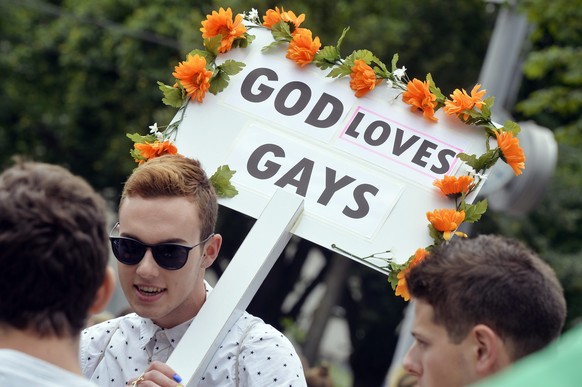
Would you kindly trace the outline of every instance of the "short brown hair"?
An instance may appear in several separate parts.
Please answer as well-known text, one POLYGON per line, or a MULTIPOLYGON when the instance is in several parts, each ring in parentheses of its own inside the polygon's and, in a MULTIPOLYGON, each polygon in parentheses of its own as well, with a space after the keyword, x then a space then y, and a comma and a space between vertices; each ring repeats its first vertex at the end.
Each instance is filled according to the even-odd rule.
POLYGON ((179 155, 163 155, 149 160, 135 169, 124 185, 120 205, 126 197, 139 196, 144 198, 173 197, 184 197, 198 206, 201 228, 201 238, 204 239, 214 232, 217 217, 218 205, 215 191, 199 161, 179 155))
POLYGON ((458 343, 466 336, 472 327, 478 324, 490 326, 508 345, 514 361, 546 346, 560 335, 566 317, 566 305, 562 288, 553 270, 531 250, 518 241, 505 237, 490 235, 481 235, 472 239, 459 238, 436 247, 425 260, 410 270, 406 281, 412 297, 425 301, 434 308, 434 322, 445 327, 452 342, 458 343))
POLYGON ((78 335, 85 326, 89 311, 94 302, 96 293, 103 283, 109 256, 109 248, 107 243, 106 210, 105 202, 85 180, 72 174, 62 167, 41 163, 19 161, 0 175, 0 295, 0 324, 21 330, 32 329, 41 337, 50 336, 62 337, 78 335))

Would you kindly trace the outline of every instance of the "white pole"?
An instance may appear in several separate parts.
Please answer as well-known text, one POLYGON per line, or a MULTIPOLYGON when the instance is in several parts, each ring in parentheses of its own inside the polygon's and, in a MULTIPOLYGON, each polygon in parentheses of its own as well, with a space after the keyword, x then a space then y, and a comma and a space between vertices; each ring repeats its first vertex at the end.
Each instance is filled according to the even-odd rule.
POLYGON ((166 363, 182 376, 184 385, 188 387, 196 386, 214 354, 232 325, 243 313, 291 237, 291 231, 303 211, 303 197, 279 190, 273 196, 243 242, 178 345, 166 363))

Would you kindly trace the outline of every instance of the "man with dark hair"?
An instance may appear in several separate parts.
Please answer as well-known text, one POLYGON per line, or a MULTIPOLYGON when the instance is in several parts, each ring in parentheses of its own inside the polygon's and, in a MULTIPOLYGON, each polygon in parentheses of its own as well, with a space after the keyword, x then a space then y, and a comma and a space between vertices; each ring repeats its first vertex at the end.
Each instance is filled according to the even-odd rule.
POLYGON ((32 162, 19 162, 0 174, 0 295, 0 386, 94 386, 82 376, 79 360, 79 334, 86 325, 89 316, 105 307, 112 294, 114 286, 113 270, 107 267, 109 256, 107 242, 106 209, 103 199, 83 180, 59 166, 32 162))
MULTIPOLYGON (((119 207, 119 221, 110 236, 113 251, 118 261, 118 273, 121 286, 134 313, 90 327, 82 333, 81 364, 84 374, 93 381, 103 386, 118 386, 130 382, 134 385, 154 381, 158 384, 171 383, 172 371, 164 364, 167 360, 206 301, 211 288, 204 278, 206 269, 212 265, 220 250, 222 237, 214 232, 218 206, 214 189, 198 161, 179 155, 164 155, 150 160, 137 167, 125 183, 119 207)), ((252 386, 275 385, 299 387, 307 385, 300 360, 289 340, 278 331, 258 318, 244 312, 230 329, 197 384, 201 386, 252 386)))
POLYGON ((482 235, 472 239, 456 239, 438 246, 420 263, 411 269, 406 279, 409 291, 414 301, 415 315, 412 331, 415 341, 404 360, 404 366, 408 372, 416 376, 420 386, 463 386, 476 382, 505 368, 514 362, 546 346, 559 337, 566 317, 566 305, 562 288, 553 270, 532 251, 518 241, 498 236, 482 235))

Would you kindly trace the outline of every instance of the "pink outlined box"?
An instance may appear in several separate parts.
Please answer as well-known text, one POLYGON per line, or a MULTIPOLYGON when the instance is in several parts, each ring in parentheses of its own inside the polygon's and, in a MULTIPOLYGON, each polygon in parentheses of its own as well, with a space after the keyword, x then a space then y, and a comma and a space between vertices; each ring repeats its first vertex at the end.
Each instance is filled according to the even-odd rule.
POLYGON ((384 121, 389 124, 417 135, 422 139, 427 139, 445 148, 453 150, 458 154, 464 151, 460 148, 438 138, 415 129, 400 122, 365 108, 358 106, 344 127, 338 138, 339 139, 365 151, 396 164, 432 179, 439 178, 449 174, 455 167, 460 160, 455 156, 448 170, 443 175, 427 172, 425 168, 415 164, 404 162, 397 156, 395 156, 390 152, 380 152, 377 147, 356 140, 352 137, 345 134, 359 112, 363 111, 368 115, 372 115, 384 121))

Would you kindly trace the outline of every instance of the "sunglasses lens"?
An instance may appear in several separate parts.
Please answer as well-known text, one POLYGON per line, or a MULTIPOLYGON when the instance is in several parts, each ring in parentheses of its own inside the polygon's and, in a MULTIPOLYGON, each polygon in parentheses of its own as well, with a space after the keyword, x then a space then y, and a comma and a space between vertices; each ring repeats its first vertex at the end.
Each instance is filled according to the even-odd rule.
POLYGON ((143 258, 148 248, 151 247, 152 252, 154 259, 159 266, 168 270, 176 270, 181 268, 187 263, 189 252, 193 247, 169 243, 150 246, 144 244, 137 240, 124 237, 115 237, 111 236, 110 239, 112 250, 119 262, 128 265, 137 265, 143 258))
POLYGON ((159 266, 165 269, 170 270, 175 270, 179 269, 183 267, 187 261, 190 249, 190 248, 184 246, 171 244, 161 244, 153 247, 152 250, 155 259, 159 266))
POLYGON ((115 256, 121 263, 129 265, 134 265, 140 262, 145 254, 147 247, 137 241, 130 239, 120 238, 116 238, 112 237, 110 239, 113 252, 115 256))

